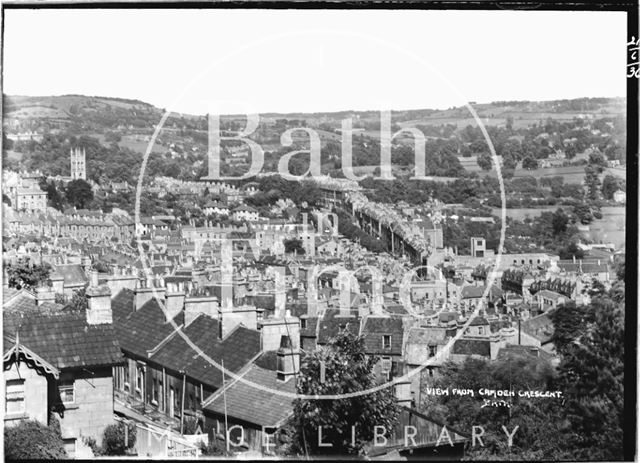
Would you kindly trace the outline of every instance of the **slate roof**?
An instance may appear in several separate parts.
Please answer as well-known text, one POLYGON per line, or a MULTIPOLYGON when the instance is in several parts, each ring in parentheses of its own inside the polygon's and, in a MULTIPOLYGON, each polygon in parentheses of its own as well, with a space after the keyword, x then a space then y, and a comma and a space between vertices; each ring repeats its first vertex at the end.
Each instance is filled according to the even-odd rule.
POLYGON ((491 357, 490 348, 490 341, 488 340, 462 339, 458 339, 454 344, 452 350, 452 354, 457 355, 475 355, 487 357, 491 357))
POLYGON ((483 317, 476 316, 472 321, 471 321, 469 326, 480 326, 489 325, 489 322, 483 317))
POLYGON ((523 357, 525 358, 530 357, 539 358, 548 361, 552 360, 554 356, 542 349, 533 346, 508 344, 507 346, 499 349, 497 356, 498 359, 506 359, 516 357, 523 357))
POLYGON ((462 299, 475 298, 482 298, 486 287, 482 286, 477 286, 469 285, 463 287, 460 294, 462 299))
MULTIPOLYGON (((134 355, 144 358, 148 356, 148 351, 156 347, 174 331, 174 326, 166 320, 164 312, 155 297, 148 301, 138 310, 133 310, 134 299, 132 291, 124 289, 112 300, 113 322, 117 338, 122 349, 134 355), (131 299, 130 308, 126 305, 131 299)), ((181 311, 173 320, 177 326, 183 324, 184 316, 181 311)))
POLYGON ((405 360, 408 364, 415 365, 422 365, 429 359, 429 346, 445 345, 447 341, 446 329, 442 327, 414 327, 409 330, 405 347, 405 360))
POLYGON ((404 328, 403 330, 403 322, 401 318, 391 317, 375 317, 371 316, 366 318, 362 329, 362 333, 365 337, 365 350, 367 354, 390 354, 401 355, 402 353, 404 328), (391 349, 383 349, 383 335, 391 335, 391 349))
POLYGON ((84 270, 80 264, 62 264, 60 265, 54 265, 52 275, 57 274, 64 278, 64 285, 67 286, 83 285, 87 283, 88 279, 84 271, 84 270))
POLYGON ((549 343, 554 332, 554 327, 548 312, 529 319, 521 323, 521 329, 528 334, 538 339, 542 344, 549 343))
POLYGON ((120 364, 123 360, 119 345, 112 324, 91 325, 87 323, 85 311, 58 311, 38 310, 27 312, 7 312, 3 313, 4 333, 14 337, 18 334, 20 343, 59 369, 102 366, 120 364))
POLYGON ((553 300, 557 302, 559 298, 563 298, 566 299, 566 296, 563 295, 554 291, 544 289, 537 292, 535 296, 553 300))
MULTIPOLYGON (((238 381, 231 382, 225 389, 227 411, 229 418, 238 420, 259 426, 276 427, 293 414, 293 399, 275 394, 272 390, 295 393, 295 379, 292 378, 285 382, 278 380, 274 371, 252 364, 241 378, 261 386, 260 388, 238 381)), ((209 412, 224 416, 225 409, 223 393, 219 390, 204 408, 205 413, 209 412)))
POLYGON ((560 269, 566 272, 572 272, 577 273, 581 272, 586 274, 597 273, 605 273, 609 271, 607 263, 605 259, 602 259, 600 266, 597 262, 589 262, 585 261, 573 263, 573 261, 565 262, 567 261, 558 261, 557 264, 560 269))
MULTIPOLYGON (((6 310, 28 310, 32 308, 36 305, 36 301, 35 296, 26 290, 25 289, 14 292, 8 296, 3 290, 3 308, 6 310)), ((11 291, 11 288, 8 290, 11 291)))
POLYGON ((510 321, 508 320, 497 320, 495 321, 491 321, 490 323, 490 327, 491 333, 494 333, 500 331, 500 329, 505 328, 509 328, 512 326, 510 321))
MULTIPOLYGON (((327 344, 332 337, 333 339, 343 328, 358 336, 359 332, 360 319, 354 316, 348 317, 340 317, 338 309, 328 309, 325 314, 325 315, 320 321, 317 343, 320 344, 327 344)), ((307 328, 308 330, 311 319, 308 319, 307 328)), ((315 334, 315 325, 313 333, 315 334)))
POLYGON ((7 301, 8 301, 17 295, 22 290, 19 290, 15 288, 10 288, 4 287, 2 293, 3 291, 3 305, 7 303, 7 301))
MULTIPOLYGON (((261 352, 261 337, 258 331, 249 329, 239 325, 221 341, 217 341, 215 344, 206 346, 203 350, 211 359, 218 363, 224 362, 225 369, 237 373, 261 352)), ((222 375, 220 369, 198 354, 191 350, 192 359, 186 367, 187 375, 201 382, 218 388, 222 386, 222 375)), ((227 377, 227 381, 231 378, 227 377)))

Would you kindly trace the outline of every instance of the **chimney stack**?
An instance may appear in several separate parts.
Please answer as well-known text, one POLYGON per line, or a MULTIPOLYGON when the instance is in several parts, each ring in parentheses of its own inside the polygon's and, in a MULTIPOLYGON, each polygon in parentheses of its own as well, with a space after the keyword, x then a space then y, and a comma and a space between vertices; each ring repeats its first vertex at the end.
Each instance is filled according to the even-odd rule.
POLYGON ((86 291, 86 295, 88 303, 88 308, 86 312, 87 323, 92 325, 103 324, 108 324, 112 323, 111 292, 108 286, 98 284, 98 272, 93 269, 89 271, 90 275, 90 284, 86 291))
POLYGON ((165 314, 167 323, 181 312, 184 306, 185 299, 184 282, 177 282, 173 283, 167 283, 165 297, 165 314))
POLYGON ((47 302, 54 303, 55 301, 55 294, 50 286, 41 285, 36 288, 36 300, 37 306, 41 306, 43 304, 47 302))
POLYGON ((295 342, 294 343, 289 335, 282 335, 280 341, 280 346, 277 352, 277 376, 278 380, 286 382, 288 380, 299 372, 300 362, 300 354, 299 349, 295 342))

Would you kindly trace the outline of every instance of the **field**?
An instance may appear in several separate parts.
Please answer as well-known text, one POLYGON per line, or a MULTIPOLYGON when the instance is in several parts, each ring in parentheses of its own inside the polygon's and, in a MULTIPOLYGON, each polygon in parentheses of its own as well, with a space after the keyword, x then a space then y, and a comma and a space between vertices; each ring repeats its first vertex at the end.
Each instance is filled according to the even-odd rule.
MULTIPOLYGON (((625 240, 626 218, 626 208, 622 206, 602 207, 603 218, 592 222, 588 227, 589 230, 582 232, 584 237, 596 243, 613 243, 619 249, 624 246, 625 240)), ((519 208, 507 209, 507 216, 517 220, 522 220, 527 217, 533 218, 543 213, 541 212, 548 211, 552 212, 564 206, 549 206, 551 207, 531 208, 519 208)), ((493 208, 491 214, 500 217, 501 215, 501 208, 493 208)))
POLYGON ((626 223, 626 211, 624 207, 602 207, 603 218, 595 221, 589 225, 589 232, 583 232, 584 236, 597 243, 601 242, 608 243, 614 243, 617 249, 623 248, 625 243, 626 223))
MULTIPOLYGON (((547 211, 554 212, 557 208, 563 206, 548 206, 550 207, 532 208, 511 208, 507 209, 506 213, 507 217, 510 217, 516 220, 521 221, 527 217, 532 218, 536 217, 542 214, 543 212, 547 211)), ((492 215, 500 217, 502 213, 502 208, 492 208, 492 215)))

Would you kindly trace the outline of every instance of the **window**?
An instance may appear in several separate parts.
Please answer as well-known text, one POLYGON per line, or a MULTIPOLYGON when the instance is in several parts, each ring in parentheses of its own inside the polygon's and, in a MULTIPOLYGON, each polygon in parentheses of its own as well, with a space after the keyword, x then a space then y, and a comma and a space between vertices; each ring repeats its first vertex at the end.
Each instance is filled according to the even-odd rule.
POLYGON ((157 398, 158 400, 157 379, 155 378, 153 378, 152 395, 152 402, 156 404, 156 406, 158 402, 157 398))
POLYGON ((136 369, 136 392, 137 396, 141 399, 145 396, 143 396, 144 386, 144 379, 145 371, 143 366, 139 365, 138 365, 136 369))
POLYGON ((436 354, 436 346, 429 346, 429 357, 434 357, 436 354))
POLYGON ((69 438, 67 439, 63 439, 63 443, 64 449, 69 458, 75 458, 76 448, 76 439, 74 438, 69 438))
POLYGON ((382 338, 382 345, 383 349, 391 349, 391 335, 383 335, 382 338))
POLYGON ((25 385, 23 379, 6 380, 6 414, 12 414, 23 413, 25 410, 25 385))
POLYGON ((163 411, 164 411, 164 396, 163 381, 159 379, 158 384, 158 395, 159 409, 163 411))
POLYGON ((478 329, 478 333, 481 335, 485 334, 484 333, 484 328, 483 326, 479 326, 478 329))
POLYGON ((389 372, 388 373, 387 379, 388 381, 392 381, 393 377, 396 377, 398 373, 398 364, 396 361, 392 361, 391 364, 391 368, 389 372))
POLYGON ((65 381, 60 381, 58 388, 61 400, 63 404, 70 404, 75 403, 75 385, 73 380, 67 380, 65 381))
POLYGON ((381 363, 381 369, 383 373, 387 373, 391 371, 392 366, 392 362, 390 357, 383 357, 381 363))
POLYGON ((130 391, 130 383, 129 368, 129 364, 127 363, 122 367, 123 369, 123 380, 124 378, 123 390, 128 391, 130 391))
POLYGON ((304 319, 300 319, 301 325, 301 329, 306 329, 307 327, 307 320, 303 318, 304 319))

